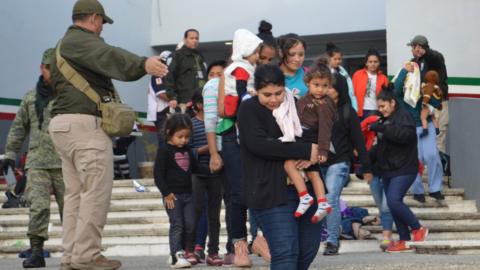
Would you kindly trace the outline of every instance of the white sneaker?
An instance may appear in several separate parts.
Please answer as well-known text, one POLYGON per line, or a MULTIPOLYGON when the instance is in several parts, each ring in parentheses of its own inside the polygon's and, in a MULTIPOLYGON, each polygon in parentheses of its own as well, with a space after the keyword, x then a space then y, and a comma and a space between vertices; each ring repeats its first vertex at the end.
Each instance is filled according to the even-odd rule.
POLYGON ((184 253, 183 251, 179 251, 175 254, 175 258, 173 259, 172 260, 170 267, 170 268, 175 269, 185 268, 189 268, 191 267, 191 263, 184 257, 184 253))

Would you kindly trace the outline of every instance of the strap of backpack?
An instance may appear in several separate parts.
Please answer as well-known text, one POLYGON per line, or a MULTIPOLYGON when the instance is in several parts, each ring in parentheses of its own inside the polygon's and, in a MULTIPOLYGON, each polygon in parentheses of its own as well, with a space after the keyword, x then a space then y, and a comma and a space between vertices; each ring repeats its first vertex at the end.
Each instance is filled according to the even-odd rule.
POLYGON ((56 64, 61 73, 67 80, 69 82, 77 89, 82 92, 88 97, 96 104, 99 109, 100 107, 101 99, 97 92, 92 88, 86 79, 82 76, 62 57, 60 53, 60 49, 62 40, 60 40, 57 46, 56 51, 56 64))

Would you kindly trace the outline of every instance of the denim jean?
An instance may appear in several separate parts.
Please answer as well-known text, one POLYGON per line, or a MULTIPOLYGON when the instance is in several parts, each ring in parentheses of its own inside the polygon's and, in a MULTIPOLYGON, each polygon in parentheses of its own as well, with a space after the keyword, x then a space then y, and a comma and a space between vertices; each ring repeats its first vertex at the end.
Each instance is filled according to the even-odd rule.
POLYGON ((195 240, 196 245, 200 246, 204 248, 205 248, 206 243, 206 239, 208 235, 208 221, 207 217, 208 209, 208 198, 207 194, 203 194, 206 195, 203 197, 205 197, 203 205, 204 205, 202 212, 198 220, 197 219, 196 230, 196 242, 195 240))
POLYGON ((234 248, 231 237, 231 225, 230 214, 231 210, 230 197, 230 184, 226 176, 227 175, 224 175, 223 180, 222 191, 222 195, 225 207, 225 220, 227 232, 227 242, 225 247, 228 254, 229 253, 234 253, 234 248))
POLYGON ((415 180, 416 175, 412 174, 413 175, 407 175, 399 176, 391 178, 383 178, 383 183, 388 205, 392 214, 399 236, 400 240, 410 241, 410 232, 409 227, 413 230, 419 229, 421 226, 417 218, 410 209, 403 201, 405 195, 412 184, 415 180))
MULTIPOLYGON (((437 192, 442 190, 443 172, 443 168, 441 162, 439 153, 436 142, 436 135, 435 128, 432 122, 428 122, 428 128, 429 132, 427 136, 420 138, 420 135, 422 131, 422 127, 417 127, 418 151, 418 157, 421 162, 427 166, 428 170, 428 178, 429 192, 437 192)), ((418 174, 412 187, 412 192, 415 194, 424 194, 424 189, 421 176, 422 175, 418 174)))
POLYGON ((327 167, 321 167, 321 173, 325 183, 326 189, 328 190, 328 194, 326 194, 327 199, 329 203, 332 207, 332 212, 326 217, 327 231, 328 234, 327 241, 328 242, 338 246, 338 240, 340 235, 341 225, 341 215, 340 204, 339 202, 341 193, 345 185, 349 178, 350 166, 350 162, 340 162, 331 165, 327 167))
POLYGON ((258 232, 258 228, 257 223, 254 217, 251 209, 248 209, 248 214, 250 226, 249 232, 250 231, 252 241, 254 241, 256 237, 258 232))
POLYGON ((231 231, 229 233, 233 242, 240 240, 247 240, 247 230, 246 226, 247 216, 247 209, 244 197, 244 185, 242 177, 242 165, 240 155, 240 147, 238 143, 236 132, 235 131, 222 135, 222 152, 224 163, 224 167, 226 176, 230 185, 230 221, 231 231))
MULTIPOLYGON (((207 224, 209 238, 208 249, 208 254, 217 254, 219 249, 220 216, 221 203, 222 197, 222 189, 223 175, 219 175, 217 176, 206 177, 198 176, 193 176, 193 187, 195 215, 196 223, 198 227, 198 222, 201 218, 202 214, 207 213, 208 226, 207 224), (205 209, 205 198, 207 198, 208 209, 205 209)), ((205 245, 205 238, 203 238, 204 243, 205 245)))
POLYGON ((173 209, 167 209, 164 201, 164 203, 169 219, 170 226, 169 233, 170 254, 175 257, 175 253, 181 250, 193 251, 195 242, 195 213, 192 194, 186 193, 182 194, 175 194, 176 198, 174 202, 175 205, 173 209))
POLYGON ((374 176, 370 184, 370 189, 375 202, 378 208, 380 216, 382 228, 385 231, 392 231, 393 225, 393 219, 392 215, 388 206, 386 196, 383 187, 383 183, 382 179, 378 176, 374 176))
MULTIPOLYGON (((302 216, 298 219, 294 217, 294 213, 298 205, 299 201, 298 195, 296 190, 292 185, 288 189, 288 203, 267 209, 252 209, 252 213, 261 228, 268 243, 271 255, 271 260, 270 269, 275 270, 304 270, 308 269, 318 252, 320 245, 323 222, 313 224, 310 219, 315 212, 317 207, 313 206, 302 216)), ((314 194, 311 184, 306 184, 310 194, 314 194)))

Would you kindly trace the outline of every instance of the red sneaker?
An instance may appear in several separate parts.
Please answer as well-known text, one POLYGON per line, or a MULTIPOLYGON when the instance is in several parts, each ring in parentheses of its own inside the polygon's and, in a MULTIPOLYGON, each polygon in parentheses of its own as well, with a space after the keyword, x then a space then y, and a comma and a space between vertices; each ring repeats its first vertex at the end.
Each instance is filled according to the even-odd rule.
POLYGON ((218 254, 208 254, 206 261, 207 265, 212 266, 222 266, 223 263, 223 259, 218 256, 218 254))
POLYGON ((189 251, 185 251, 185 258, 192 266, 198 264, 199 261, 197 257, 194 253, 189 251))
POLYGON ((395 242, 386 249, 386 252, 391 253, 410 252, 414 250, 406 245, 406 241, 401 240, 395 242))
POLYGON ((427 237, 429 232, 428 228, 422 227, 417 230, 414 230, 412 231, 413 239, 414 242, 421 242, 425 241, 427 237))

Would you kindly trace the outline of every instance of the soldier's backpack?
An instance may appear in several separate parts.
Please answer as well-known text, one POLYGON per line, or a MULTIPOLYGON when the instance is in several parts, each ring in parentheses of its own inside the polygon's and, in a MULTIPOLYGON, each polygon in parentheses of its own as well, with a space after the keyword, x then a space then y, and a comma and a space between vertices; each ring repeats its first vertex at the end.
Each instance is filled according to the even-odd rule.
POLYGON ((116 92, 114 93, 117 98, 113 97, 109 100, 102 100, 98 94, 90 85, 87 80, 74 69, 60 54, 61 40, 60 40, 56 49, 56 64, 62 75, 77 89, 82 92, 92 100, 96 104, 98 109, 101 113, 102 121, 102 128, 106 134, 112 137, 123 137, 128 135, 131 133, 136 117, 136 113, 132 108, 125 104, 121 103, 116 92))

